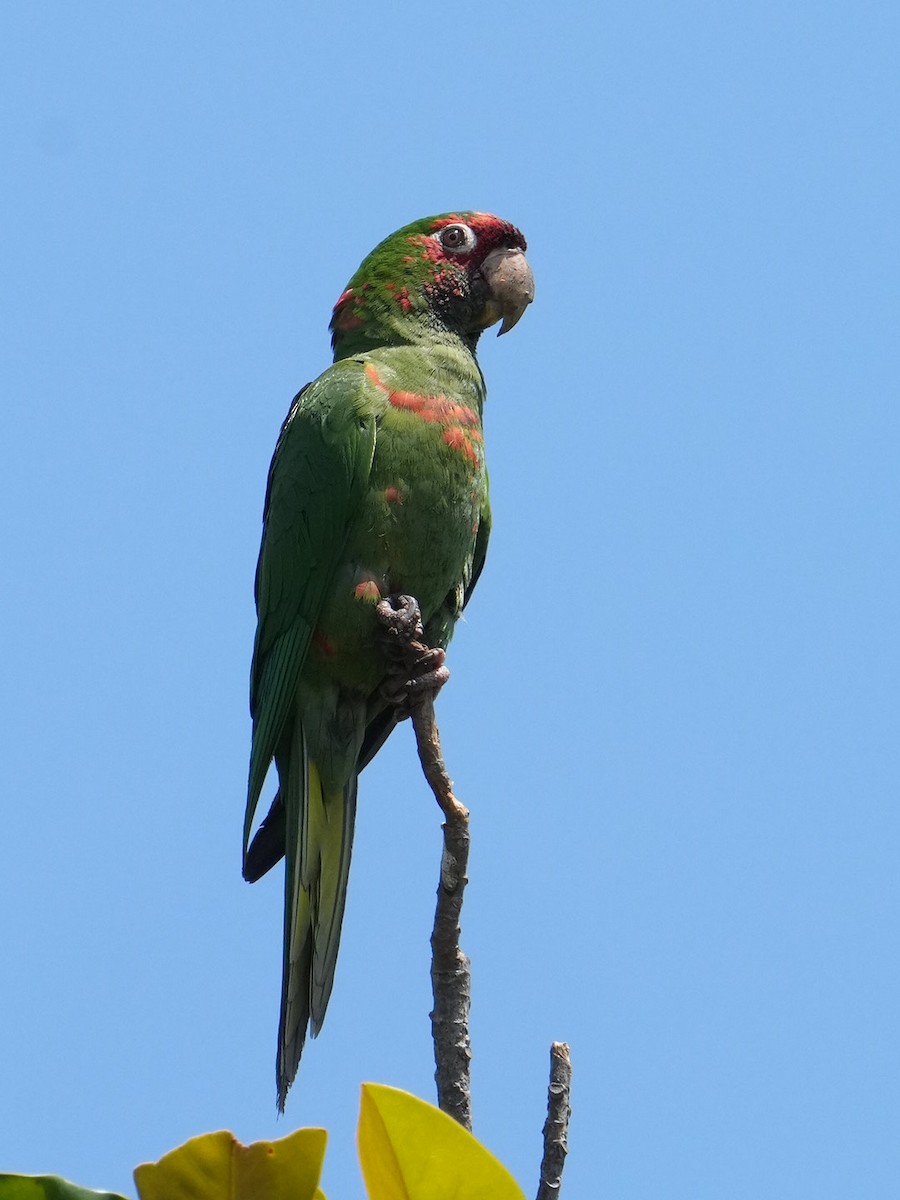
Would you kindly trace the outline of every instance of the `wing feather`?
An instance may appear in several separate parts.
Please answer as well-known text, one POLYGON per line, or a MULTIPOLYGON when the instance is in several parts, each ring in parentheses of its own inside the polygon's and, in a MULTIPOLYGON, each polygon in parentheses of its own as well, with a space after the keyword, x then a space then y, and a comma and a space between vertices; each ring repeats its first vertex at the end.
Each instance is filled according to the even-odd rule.
POLYGON ((253 729, 244 834, 245 861, 252 822, 268 770, 287 725, 302 669, 327 589, 331 582, 369 478, 374 451, 377 411, 360 361, 346 360, 337 363, 295 397, 281 430, 269 473, 255 588, 258 620, 251 673, 250 705, 253 729))

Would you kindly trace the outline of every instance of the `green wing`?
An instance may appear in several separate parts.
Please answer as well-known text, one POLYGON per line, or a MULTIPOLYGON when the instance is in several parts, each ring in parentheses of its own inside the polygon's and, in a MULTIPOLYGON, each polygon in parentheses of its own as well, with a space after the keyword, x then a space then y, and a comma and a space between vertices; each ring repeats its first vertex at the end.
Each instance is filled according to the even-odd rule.
POLYGON ((486 495, 481 512, 473 552, 456 587, 451 590, 425 627, 425 640, 428 645, 447 647, 452 637, 457 621, 470 599, 484 566, 491 527, 491 513, 489 499, 486 495))
MULTIPOLYGON (((285 812, 280 792, 274 799, 271 807, 250 848, 250 858, 245 860, 245 876, 250 882, 259 879, 279 861, 285 852, 285 812)), ((367 725, 359 759, 359 771, 368 765, 384 744, 397 724, 396 712, 390 708, 381 708, 373 712, 367 725)), ((481 515, 474 551, 470 576, 464 585, 463 608, 467 605, 484 566, 491 527, 491 510, 487 499, 481 515)), ((452 593, 429 626, 428 636, 431 644, 438 645, 442 636, 448 640, 459 611, 456 602, 456 593, 452 593)))
POLYGON ((297 684, 326 593, 346 543, 347 535, 366 488, 374 452, 376 421, 361 363, 343 359, 296 396, 281 430, 269 473, 262 540, 255 585, 258 620, 251 671, 250 704, 253 726, 243 844, 245 861, 253 819, 268 770, 291 713, 297 684))
POLYGON ((485 563, 492 522, 489 494, 485 498, 481 514, 474 551, 470 577, 465 586, 463 608, 467 605, 482 572, 485 563))

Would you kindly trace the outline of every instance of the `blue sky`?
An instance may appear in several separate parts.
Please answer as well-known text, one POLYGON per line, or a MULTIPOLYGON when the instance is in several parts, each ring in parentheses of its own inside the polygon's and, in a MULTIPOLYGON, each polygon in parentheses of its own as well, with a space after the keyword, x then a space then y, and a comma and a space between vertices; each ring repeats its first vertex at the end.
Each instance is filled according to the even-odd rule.
POLYGON ((886 3, 631 3, 445 7, 351 2, 341 6, 9 3, 0 18, 2 321, 2 751, 6 797, 0 899, 0 1170, 53 1173, 132 1194, 131 1167, 206 1129, 229 1127, 245 1142, 323 1124, 332 1136, 324 1184, 329 1196, 362 1196, 352 1145, 360 1080, 372 1079, 433 1097, 427 953, 439 852, 438 820, 404 729, 365 773, 341 957, 325 1030, 307 1050, 284 1120, 274 1119, 274 1059, 281 935, 281 878, 241 882, 240 838, 249 736, 247 678, 254 623, 252 587, 268 458, 292 394, 327 365, 329 309, 363 256, 385 235, 413 218, 464 206, 498 212, 527 234, 538 299, 511 337, 482 339, 495 528, 487 569, 449 657, 453 676, 438 709, 449 766, 474 821, 463 943, 472 957, 475 1130, 534 1194, 550 1040, 569 1040, 576 1072, 565 1195, 704 1200, 892 1194, 898 1175, 898 564, 900 139, 896 56, 900 8, 886 3))

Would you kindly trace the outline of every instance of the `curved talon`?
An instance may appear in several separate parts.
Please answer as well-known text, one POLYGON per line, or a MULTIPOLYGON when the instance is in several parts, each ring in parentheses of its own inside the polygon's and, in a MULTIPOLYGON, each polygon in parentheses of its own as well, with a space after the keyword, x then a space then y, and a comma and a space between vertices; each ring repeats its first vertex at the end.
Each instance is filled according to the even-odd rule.
MULTIPOLYGON (((449 670, 444 664, 445 652, 439 648, 435 648, 413 665, 414 674, 410 675, 409 664, 398 664, 397 668, 390 671, 380 688, 381 694, 386 701, 400 710, 407 708, 425 693, 431 691, 433 699, 451 676, 449 670)), ((406 711, 403 716, 409 715, 406 711)))
POLYGON ((397 642, 408 642, 413 639, 422 637, 424 633, 419 606, 414 597, 402 595, 390 595, 377 604, 376 613, 384 627, 386 635, 395 646, 397 642))
POLYGON ((446 653, 442 647, 429 647, 423 649, 411 663, 410 668, 411 672, 417 677, 441 667, 445 663, 446 653))
POLYGON ((405 685, 408 693, 415 696, 427 690, 431 690, 436 694, 449 679, 450 673, 447 667, 442 664, 432 670, 408 680, 405 685))
POLYGON ((449 678, 449 671, 445 665, 446 654, 442 647, 427 647, 420 640, 424 635, 419 606, 414 597, 402 595, 389 595, 376 606, 376 613, 384 629, 384 644, 388 659, 387 675, 380 688, 381 695, 395 709, 398 721, 408 717, 414 703, 430 692, 433 699, 449 678))

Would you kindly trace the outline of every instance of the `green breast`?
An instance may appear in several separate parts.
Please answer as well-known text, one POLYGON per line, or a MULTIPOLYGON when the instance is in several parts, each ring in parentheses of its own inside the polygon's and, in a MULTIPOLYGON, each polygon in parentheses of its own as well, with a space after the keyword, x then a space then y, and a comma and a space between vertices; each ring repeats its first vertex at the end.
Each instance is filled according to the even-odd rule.
POLYGON ((375 604, 386 595, 400 593, 416 596, 426 623, 450 595, 459 594, 451 607, 461 609, 462 591, 471 574, 475 540, 487 493, 481 417, 484 392, 481 374, 470 354, 426 355, 418 348, 400 347, 364 355, 366 378, 379 415, 374 458, 367 493, 351 530, 342 564, 337 572, 321 618, 310 666, 324 668, 334 681, 368 692, 382 678, 382 661, 374 646, 376 634, 375 604))

